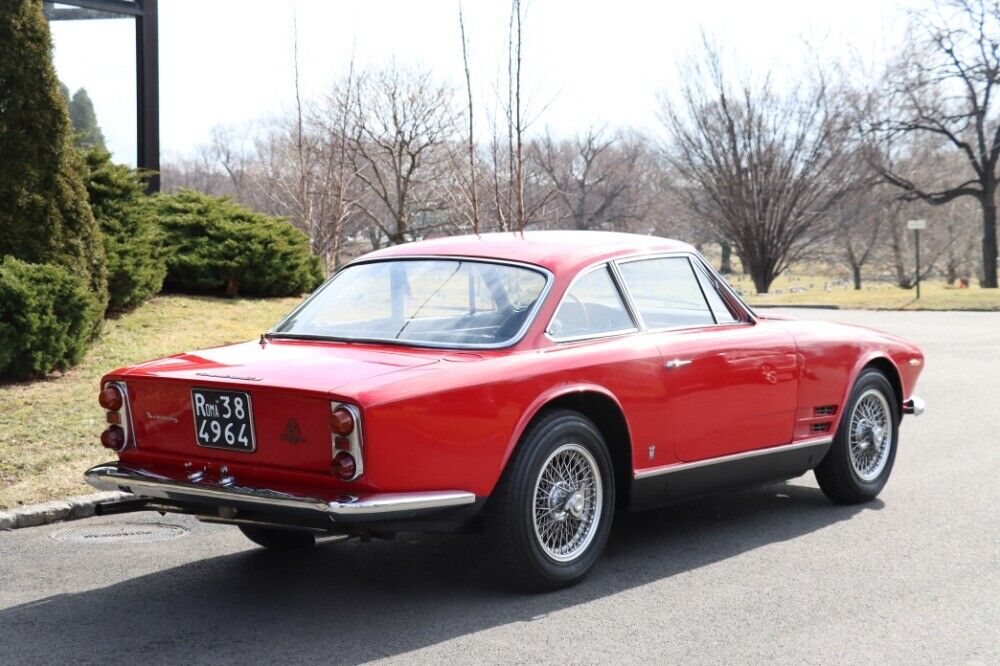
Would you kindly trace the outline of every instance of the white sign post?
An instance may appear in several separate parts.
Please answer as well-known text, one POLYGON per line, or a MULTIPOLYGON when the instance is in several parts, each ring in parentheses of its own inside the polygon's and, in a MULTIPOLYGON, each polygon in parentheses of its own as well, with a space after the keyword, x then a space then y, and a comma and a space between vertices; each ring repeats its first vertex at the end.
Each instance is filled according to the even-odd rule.
POLYGON ((920 231, 926 228, 926 219, 912 219, 907 221, 907 228, 914 231, 915 237, 915 253, 916 275, 915 283, 916 291, 916 299, 920 300, 920 231))

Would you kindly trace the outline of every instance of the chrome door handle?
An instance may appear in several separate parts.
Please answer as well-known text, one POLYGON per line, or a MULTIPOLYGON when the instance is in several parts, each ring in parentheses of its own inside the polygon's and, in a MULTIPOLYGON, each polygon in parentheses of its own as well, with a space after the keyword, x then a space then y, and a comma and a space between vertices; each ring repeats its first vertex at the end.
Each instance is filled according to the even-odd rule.
POLYGON ((673 360, 666 361, 664 365, 668 369, 674 369, 691 364, 693 360, 685 359, 671 359, 673 360))

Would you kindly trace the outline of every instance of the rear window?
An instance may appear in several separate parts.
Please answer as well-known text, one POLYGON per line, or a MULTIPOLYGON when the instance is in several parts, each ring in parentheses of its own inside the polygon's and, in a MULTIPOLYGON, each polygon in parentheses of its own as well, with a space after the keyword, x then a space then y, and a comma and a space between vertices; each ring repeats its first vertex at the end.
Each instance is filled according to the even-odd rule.
POLYGON ((525 267, 481 261, 441 259, 385 260, 346 267, 271 332, 274 337, 301 337, 394 342, 448 347, 497 346, 513 342, 527 325, 547 284, 547 276, 540 271, 525 267))

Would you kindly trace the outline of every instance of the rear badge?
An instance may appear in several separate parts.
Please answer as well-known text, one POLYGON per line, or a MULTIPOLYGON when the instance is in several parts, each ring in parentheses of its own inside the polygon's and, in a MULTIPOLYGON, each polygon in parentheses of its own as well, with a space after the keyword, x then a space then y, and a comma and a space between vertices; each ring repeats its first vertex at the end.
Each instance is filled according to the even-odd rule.
POLYGON ((154 413, 148 411, 144 413, 147 420, 169 422, 175 424, 179 422, 178 418, 175 416, 165 415, 154 413))
POLYGON ((299 426, 295 419, 289 419, 286 423, 285 429, 280 438, 280 439, 294 445, 305 442, 305 438, 301 436, 299 426))

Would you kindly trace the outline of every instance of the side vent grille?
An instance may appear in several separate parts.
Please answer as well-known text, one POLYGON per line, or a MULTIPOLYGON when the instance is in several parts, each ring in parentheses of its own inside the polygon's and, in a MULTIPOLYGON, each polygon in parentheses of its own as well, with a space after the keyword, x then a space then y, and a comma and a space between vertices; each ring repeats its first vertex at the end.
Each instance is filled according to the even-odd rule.
POLYGON ((815 423, 811 424, 810 429, 810 433, 818 433, 829 432, 831 423, 827 422, 821 423, 815 423))
POLYGON ((818 406, 814 408, 814 416, 818 417, 827 416, 833 416, 836 412, 836 405, 825 405, 823 406, 818 406))

